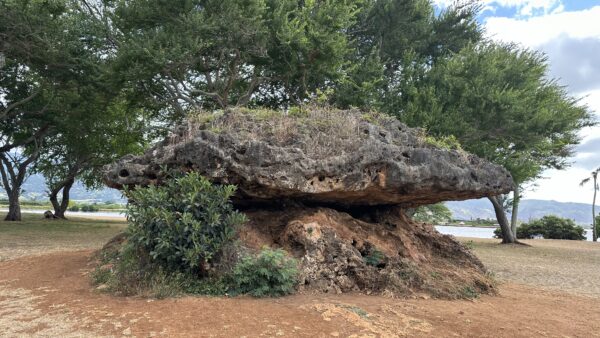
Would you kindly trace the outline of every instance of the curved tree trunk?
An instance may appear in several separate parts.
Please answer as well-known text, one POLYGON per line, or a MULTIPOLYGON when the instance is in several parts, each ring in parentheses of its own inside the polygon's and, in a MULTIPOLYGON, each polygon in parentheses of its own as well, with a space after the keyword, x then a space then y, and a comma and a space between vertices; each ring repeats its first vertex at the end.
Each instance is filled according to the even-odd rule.
POLYGON ((74 182, 74 178, 70 178, 65 181, 59 186, 54 188, 50 193, 49 198, 51 202, 54 209, 54 216, 58 218, 66 219, 65 214, 67 210, 70 198, 70 190, 74 182), (59 204, 58 200, 58 194, 62 189, 62 198, 59 204))
POLYGON ((491 202, 494 208, 497 220, 501 228, 503 238, 502 241, 503 244, 517 243, 516 239, 511 230, 510 225, 505 213, 502 204, 498 200, 496 196, 489 196, 488 198, 491 202))
POLYGON ((517 229, 518 215, 520 200, 520 190, 519 185, 515 184, 515 187, 513 192, 514 194, 512 207, 511 218, 511 230, 514 237, 516 237, 517 233, 517 229))

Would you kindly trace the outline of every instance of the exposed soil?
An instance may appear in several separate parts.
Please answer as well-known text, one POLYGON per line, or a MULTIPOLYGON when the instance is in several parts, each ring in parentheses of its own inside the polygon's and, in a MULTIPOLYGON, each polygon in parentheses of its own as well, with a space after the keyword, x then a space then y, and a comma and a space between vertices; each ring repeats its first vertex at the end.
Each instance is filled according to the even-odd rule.
POLYGON ((95 291, 89 284, 91 250, 54 253, 36 257, 26 257, 0 262, 0 336, 101 336, 254 337, 290 336, 311 337, 383 337, 414 336, 519 337, 543 336, 558 337, 585 337, 600 336, 600 309, 597 298, 580 296, 554 291, 543 291, 532 287, 508 283, 501 285, 499 296, 483 296, 473 301, 452 301, 425 299, 403 300, 357 294, 331 295, 299 295, 275 299, 189 297, 175 299, 153 300, 134 298, 118 298, 95 291))
POLYGON ((250 220, 240 231, 241 240, 248 246, 259 249, 263 246, 280 246, 300 260, 300 290, 335 294, 353 292, 400 297, 425 294, 437 298, 471 298, 474 294, 495 293, 494 284, 480 260, 465 247, 450 236, 440 234, 433 226, 412 221, 400 208, 391 207, 371 208, 367 211, 354 208, 352 214, 326 207, 299 207, 289 206, 284 209, 270 208, 250 209, 244 211, 250 220))

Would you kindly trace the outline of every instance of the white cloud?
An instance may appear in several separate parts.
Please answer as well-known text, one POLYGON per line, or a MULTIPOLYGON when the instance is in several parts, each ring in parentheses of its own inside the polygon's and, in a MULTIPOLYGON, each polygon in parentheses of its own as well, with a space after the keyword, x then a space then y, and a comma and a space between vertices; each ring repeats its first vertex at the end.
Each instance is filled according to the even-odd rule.
POLYGON ((509 42, 516 42, 528 47, 534 48, 542 45, 562 35, 577 39, 583 39, 593 37, 600 37, 600 24, 598 23, 600 16, 600 5, 586 10, 557 13, 523 19, 502 17, 490 17, 485 20, 485 25, 487 33, 494 39, 509 42))
MULTIPOLYGON (((589 9, 569 12, 559 12, 555 9, 542 16, 509 18, 503 17, 490 17, 485 20, 486 33, 493 39, 508 42, 516 42, 533 49, 540 49, 547 53, 550 66, 550 76, 561 78, 561 83, 568 85, 567 89, 574 95, 582 98, 581 103, 585 104, 593 111, 600 121, 600 65, 597 61, 600 42, 600 5, 589 9)), ((590 203, 592 194, 591 187, 580 187, 579 182, 590 174, 591 169, 600 165, 600 126, 595 126, 581 131, 582 142, 573 161, 572 167, 564 171, 548 170, 543 175, 547 178, 536 181, 537 187, 524 193, 526 198, 556 200, 566 202, 590 203)))
MULTIPOLYGON (((482 3, 484 12, 490 12, 495 13, 499 7, 516 9, 518 16, 523 16, 523 17, 553 13, 558 13, 563 11, 564 7, 561 0, 483 0, 482 3)), ((434 0, 434 4, 442 8, 448 7, 449 6, 456 2, 456 0, 434 0)))
POLYGON ((551 170, 546 172, 546 178, 537 181, 537 189, 525 192, 525 198, 531 199, 552 200, 563 202, 568 202, 591 203, 593 191, 591 189, 591 185, 582 187, 579 184, 583 179, 589 176, 591 171, 581 168, 573 168, 563 171, 551 170))

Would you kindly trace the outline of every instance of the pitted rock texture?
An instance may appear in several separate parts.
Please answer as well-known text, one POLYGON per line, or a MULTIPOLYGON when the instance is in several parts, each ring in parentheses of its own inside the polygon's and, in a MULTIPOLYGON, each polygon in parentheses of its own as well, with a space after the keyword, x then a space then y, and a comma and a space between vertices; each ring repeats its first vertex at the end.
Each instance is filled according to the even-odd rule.
POLYGON ((409 128, 395 119, 353 111, 308 112, 304 115, 294 116, 268 111, 261 114, 240 109, 203 115, 176 128, 171 135, 141 156, 126 156, 114 164, 105 167, 104 179, 108 186, 118 187, 159 183, 163 176, 163 168, 199 172, 215 183, 238 185, 238 201, 263 201, 287 199, 310 203, 346 206, 400 205, 411 207, 448 200, 462 200, 506 193, 512 189, 513 183, 510 174, 501 167, 462 151, 437 148, 429 144, 420 130, 409 128))
POLYGON ((356 218, 347 213, 327 208, 303 208, 291 207, 284 210, 247 210, 250 223, 241 230, 241 240, 248 246, 257 250, 264 245, 282 247, 300 261, 300 290, 330 293, 363 292, 398 297, 403 297, 421 294, 442 298, 469 298, 481 293, 495 293, 494 283, 487 275, 482 263, 466 248, 449 236, 440 234, 430 225, 413 222, 397 207, 373 208, 369 213, 356 218))

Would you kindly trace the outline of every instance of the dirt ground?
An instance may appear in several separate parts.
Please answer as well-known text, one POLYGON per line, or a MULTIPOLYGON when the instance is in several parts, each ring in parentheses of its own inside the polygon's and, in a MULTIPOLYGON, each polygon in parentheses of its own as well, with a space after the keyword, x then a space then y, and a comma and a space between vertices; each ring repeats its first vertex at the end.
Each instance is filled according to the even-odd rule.
POLYGON ((334 295, 314 295, 306 294, 274 299, 210 297, 189 297, 160 300, 114 297, 101 293, 89 285, 90 255, 109 235, 122 229, 122 224, 97 224, 97 228, 75 235, 59 226, 55 229, 31 226, 16 229, 0 222, 0 253, 4 260, 0 262, 0 337, 115 337, 126 336, 149 337, 339 337, 529 337, 536 336, 559 337, 600 337, 600 294, 597 283, 600 252, 600 244, 559 241, 533 241, 531 247, 500 247, 495 241, 463 239, 490 268, 502 282, 497 296, 483 296, 472 301, 450 301, 426 299, 393 299, 356 294, 334 295), (36 241, 30 236, 42 230, 49 232, 36 241))

